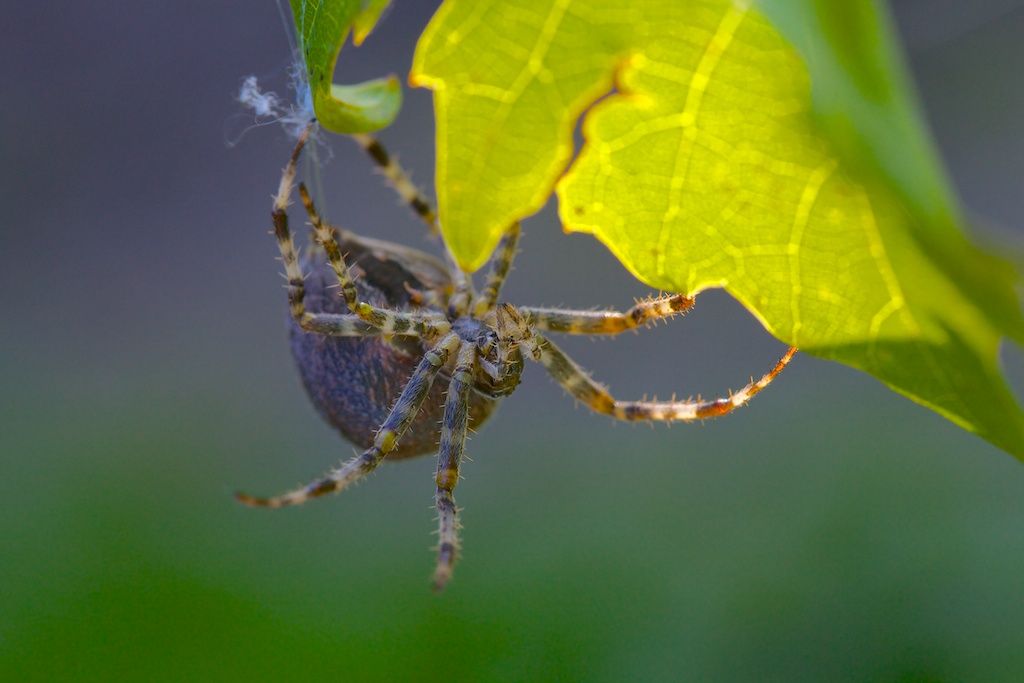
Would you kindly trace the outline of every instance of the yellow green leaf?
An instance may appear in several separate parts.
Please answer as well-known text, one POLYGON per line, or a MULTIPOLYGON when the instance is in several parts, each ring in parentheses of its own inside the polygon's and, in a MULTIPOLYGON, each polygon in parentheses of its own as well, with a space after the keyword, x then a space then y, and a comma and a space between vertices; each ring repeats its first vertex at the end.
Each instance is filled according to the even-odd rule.
POLYGON ((1024 459, 1024 415, 999 373, 998 346, 1004 336, 1024 341, 1024 322, 1014 288, 1018 276, 1008 264, 974 247, 963 235, 958 209, 917 117, 885 18, 872 0, 766 0, 756 6, 737 0, 651 0, 641 3, 600 0, 448 0, 437 13, 418 45, 411 82, 434 88, 438 131, 437 189, 442 227, 460 264, 473 271, 488 257, 505 226, 540 209, 556 184, 563 227, 595 235, 640 279, 658 289, 691 293, 722 286, 749 308, 775 336, 812 354, 856 366, 1018 457, 1024 459), (583 146, 571 167, 574 126, 585 110, 583 146))

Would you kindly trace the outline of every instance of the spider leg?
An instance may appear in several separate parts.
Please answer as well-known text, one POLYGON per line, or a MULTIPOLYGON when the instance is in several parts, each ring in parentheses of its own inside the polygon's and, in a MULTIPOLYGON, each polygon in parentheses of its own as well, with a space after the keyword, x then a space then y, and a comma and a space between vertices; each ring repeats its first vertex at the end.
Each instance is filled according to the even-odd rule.
POLYGON ((350 337, 377 336, 384 334, 382 330, 373 326, 354 314, 334 314, 322 313, 312 314, 306 313, 303 319, 300 323, 305 331, 321 335, 350 337))
POLYGON ((459 348, 456 366, 451 378, 446 398, 441 431, 436 477, 437 488, 435 500, 439 518, 439 538, 438 559, 434 579, 434 590, 442 591, 451 575, 460 552, 458 512, 454 498, 453 491, 459 479, 459 470, 465 448, 468 414, 469 390, 472 384, 476 350, 474 344, 463 342, 459 348))
POLYGON ((350 310, 363 321, 387 335, 397 334, 433 338, 447 333, 450 329, 450 324, 443 314, 416 314, 393 311, 372 305, 360 300, 357 288, 342 254, 337 239, 335 229, 325 223, 319 215, 304 185, 299 183, 299 192, 307 211, 317 239, 323 247, 339 282, 343 296, 350 310))
POLYGON ((408 173, 400 166, 396 159, 389 154, 378 140, 372 136, 363 134, 356 134, 351 136, 364 150, 379 167, 383 174, 400 197, 428 226, 432 234, 437 234, 439 230, 436 211, 429 199, 413 184, 408 173))
POLYGON ((274 230, 285 271, 290 312, 300 327, 309 332, 334 336, 373 336, 386 333, 379 328, 373 326, 355 315, 343 315, 307 312, 304 302, 305 293, 304 276, 299 265, 298 258, 290 228, 287 209, 295 178, 297 161, 313 126, 309 126, 301 135, 291 156, 282 174, 278 193, 274 198, 272 214, 274 230))
POLYGON ((481 291, 474 307, 474 315, 481 317, 494 307, 509 271, 516 252, 520 233, 520 225, 518 221, 510 226, 503 235, 491 259, 491 268, 486 285, 481 291))
POLYGON ((287 210, 296 173, 296 164, 312 127, 311 125, 303 131, 289 160, 283 171, 279 186, 278 194, 274 196, 272 215, 274 230, 285 271, 290 311, 295 320, 302 326, 311 314, 307 313, 304 306, 304 277, 299 266, 297 254, 289 227, 287 210))
POLYGON ((341 490, 373 470, 398 443, 419 411, 437 375, 455 349, 459 348, 460 340, 456 334, 450 332, 424 356, 376 435, 372 446, 365 451, 332 470, 325 476, 302 487, 273 498, 260 498, 241 493, 235 495, 239 501, 252 506, 276 508, 304 503, 311 499, 341 490))
POLYGON ((519 308, 520 312, 535 329, 559 333, 611 335, 645 326, 658 319, 671 318, 678 314, 683 314, 694 305, 694 297, 679 294, 642 301, 624 312, 610 311, 576 311, 557 309, 526 307, 519 308))
POLYGON ((757 393, 769 385, 791 360, 797 349, 793 346, 760 380, 752 381, 728 397, 709 401, 625 401, 615 400, 602 385, 596 382, 561 350, 551 342, 538 334, 536 338, 541 362, 547 370, 566 391, 595 411, 625 421, 666 421, 679 420, 690 421, 724 415, 745 404, 757 393))
MULTIPOLYGON (((364 150, 380 168, 382 172, 401 199, 405 203, 426 223, 432 235, 440 235, 437 212, 430 200, 413 184, 408 173, 401 167, 395 158, 390 155, 379 141, 371 135, 356 134, 351 136, 364 150)), ((464 313, 472 296, 472 286, 459 266, 446 242, 444 242, 445 256, 454 280, 454 292, 450 306, 454 318, 464 313)))

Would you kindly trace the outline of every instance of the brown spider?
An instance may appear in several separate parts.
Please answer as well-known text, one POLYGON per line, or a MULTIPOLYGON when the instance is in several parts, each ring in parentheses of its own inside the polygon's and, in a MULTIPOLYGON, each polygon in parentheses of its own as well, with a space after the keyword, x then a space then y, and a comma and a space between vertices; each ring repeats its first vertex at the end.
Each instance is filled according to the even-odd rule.
MULTIPOLYGON (((468 421, 480 425, 520 381, 524 355, 541 363, 567 392, 593 410, 626 421, 696 420, 723 415, 742 405, 776 378, 797 350, 792 347, 768 373, 727 397, 709 401, 618 401, 542 334, 547 332, 608 335, 634 329, 690 309, 695 299, 679 294, 645 300, 625 312, 515 307, 497 300, 517 248, 519 223, 510 226, 492 257, 489 277, 479 294, 446 249, 448 265, 419 250, 357 236, 323 222, 302 183, 298 187, 313 229, 313 240, 321 246, 300 264, 288 224, 287 210, 295 179, 297 161, 312 125, 301 136, 281 178, 271 217, 285 269, 291 316, 291 346, 309 396, 323 417, 364 451, 309 485, 270 499, 237 494, 239 501, 266 508, 293 505, 342 489, 375 469, 385 457, 404 458, 435 451, 440 426, 435 500, 439 518, 439 551, 433 586, 441 591, 450 577, 460 549, 458 512, 453 495, 464 450, 468 421)), ((436 212, 374 138, 354 136, 380 167, 400 196, 436 231, 436 212)))

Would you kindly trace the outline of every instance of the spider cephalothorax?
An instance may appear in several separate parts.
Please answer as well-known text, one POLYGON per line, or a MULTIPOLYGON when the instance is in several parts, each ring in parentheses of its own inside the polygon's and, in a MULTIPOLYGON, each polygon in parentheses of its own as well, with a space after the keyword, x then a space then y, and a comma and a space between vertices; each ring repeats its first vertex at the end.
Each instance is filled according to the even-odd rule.
MULTIPOLYGON (((310 130, 306 129, 286 166, 274 204, 273 223, 288 281, 292 349, 309 396, 323 417, 364 451, 309 485, 273 498, 237 497, 248 504, 269 507, 291 505, 340 490, 373 470, 385 458, 405 458, 437 450, 436 491, 440 544, 434 585, 441 590, 450 576, 459 551, 458 514, 453 495, 464 450, 468 422, 478 426, 519 383, 525 356, 540 363, 568 393, 595 411, 626 421, 696 420, 727 414, 768 385, 797 351, 791 348, 769 373, 725 398, 708 401, 618 401, 543 335, 547 332, 608 335, 637 328, 688 310, 694 298, 679 294, 644 300, 625 312, 515 307, 497 300, 517 247, 520 225, 509 226, 491 260, 491 271, 479 293, 447 252, 448 264, 418 250, 353 235, 322 221, 303 185, 298 186, 319 248, 301 262, 294 246, 286 211, 293 188, 297 161, 310 130)), ((413 209, 433 228, 436 222, 434 211, 374 139, 355 135, 413 209)))

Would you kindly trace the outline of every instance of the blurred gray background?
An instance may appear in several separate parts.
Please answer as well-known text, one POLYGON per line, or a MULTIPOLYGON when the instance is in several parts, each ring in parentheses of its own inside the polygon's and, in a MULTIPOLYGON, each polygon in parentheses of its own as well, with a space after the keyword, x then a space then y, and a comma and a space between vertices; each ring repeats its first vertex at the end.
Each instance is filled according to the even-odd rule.
MULTIPOLYGON (((851 369, 801 355, 772 388, 737 414, 701 425, 623 426, 575 407, 537 366, 472 442, 457 498, 463 508, 465 556, 446 595, 429 594, 433 519, 430 457, 388 466, 343 496, 282 512, 245 509, 231 499, 235 489, 271 495, 319 474, 353 451, 313 414, 292 368, 284 336, 285 301, 268 211, 290 145, 277 126, 254 128, 232 96, 249 73, 283 95, 290 58, 285 30, 274 2, 130 3, 99 0, 89 3, 12 3, 0 24, 0 171, 3 212, 0 287, 0 678, 11 680, 257 680, 313 676, 346 680, 1023 680, 1024 668, 1024 471, 1019 462, 851 369)), ((989 241, 1020 253, 1024 231, 1024 3, 1008 0, 901 0, 892 4, 929 122, 963 203, 989 241)), ((708 291, 688 318, 622 340, 565 340, 565 349, 622 397, 719 394, 766 370, 785 349, 729 296, 708 291)), ((562 235, 551 206, 525 224, 522 250, 504 295, 515 303, 626 307, 647 292, 592 238, 562 235)), ((322 153, 323 210, 331 220, 364 234, 429 248, 429 240, 356 147, 340 139, 322 153)), ((335 80, 349 83, 408 70, 416 39, 437 4, 400 0, 363 47, 345 52, 335 80)), ((432 184, 433 136, 430 93, 405 87, 405 109, 381 138, 426 189, 432 184)), ((1018 389, 1023 367, 1015 348, 1005 357, 1018 389)))

